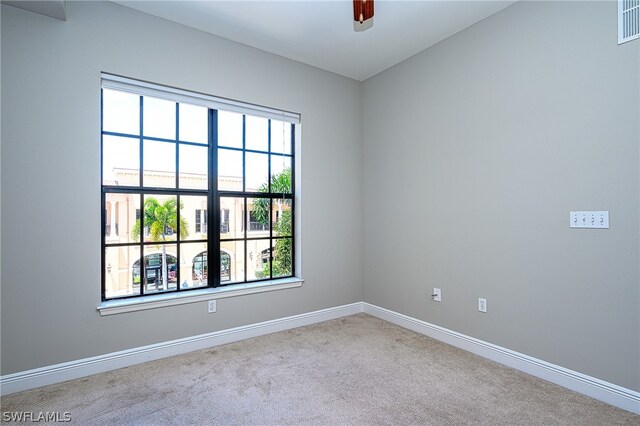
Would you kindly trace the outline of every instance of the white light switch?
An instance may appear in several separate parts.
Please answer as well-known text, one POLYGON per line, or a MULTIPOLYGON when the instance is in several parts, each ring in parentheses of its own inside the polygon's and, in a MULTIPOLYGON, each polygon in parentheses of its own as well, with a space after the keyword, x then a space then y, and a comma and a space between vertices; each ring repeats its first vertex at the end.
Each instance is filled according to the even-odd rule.
POLYGON ((577 211, 575 212, 570 212, 570 228, 600 228, 609 229, 609 211, 577 211))

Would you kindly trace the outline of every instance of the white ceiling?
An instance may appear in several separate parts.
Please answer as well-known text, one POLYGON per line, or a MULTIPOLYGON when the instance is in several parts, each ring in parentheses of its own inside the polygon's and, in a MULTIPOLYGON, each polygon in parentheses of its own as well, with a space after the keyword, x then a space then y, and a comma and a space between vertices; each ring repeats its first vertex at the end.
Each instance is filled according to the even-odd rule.
POLYGON ((487 1, 483 0, 408 1, 392 0, 375 0, 374 27, 364 32, 355 32, 352 26, 352 0, 295 0, 275 1, 271 0, 253 1, 240 0, 214 1, 142 1, 112 0, 117 3, 143 12, 170 20, 250 46, 345 76, 362 81, 392 66, 514 3, 510 0, 487 1))
MULTIPOLYGON (((514 3, 518 0, 375 0, 374 26, 365 32, 355 32, 353 28, 351 0, 175 0, 169 1, 111 0, 116 3, 294 60, 361 81, 366 79, 392 66, 514 3)), ((2 0, 2 3, 65 20, 65 0, 31 1, 14 1, 2 0)))

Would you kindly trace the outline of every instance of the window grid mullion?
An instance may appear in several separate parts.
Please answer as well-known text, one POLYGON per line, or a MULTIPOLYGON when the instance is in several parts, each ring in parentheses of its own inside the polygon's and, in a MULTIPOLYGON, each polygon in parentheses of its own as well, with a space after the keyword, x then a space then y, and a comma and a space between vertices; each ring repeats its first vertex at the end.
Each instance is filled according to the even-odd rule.
MULTIPOLYGON (((248 231, 249 225, 249 216, 250 218, 248 203, 248 199, 245 195, 244 199, 244 217, 243 221, 244 225, 244 234, 245 240, 243 244, 243 264, 244 274, 243 281, 246 282, 247 280, 247 267, 248 249, 246 239, 248 231)), ((244 113, 243 115, 242 144, 243 152, 242 156, 243 160, 242 171, 242 179, 243 183, 242 188, 244 193, 246 194, 247 189, 246 184, 246 157, 247 153, 246 150, 247 146, 246 139, 246 116, 244 113)))
POLYGON ((296 186, 295 179, 296 174, 295 171, 295 161, 294 159, 296 154, 295 151, 295 125, 290 123, 290 145, 290 152, 292 153, 291 170, 291 230, 290 234, 291 240, 291 276, 295 276, 296 273, 295 268, 296 261, 295 263, 295 221, 295 190, 296 186))
POLYGON ((244 229, 243 235, 244 265, 244 281, 247 281, 247 241, 247 237, 249 229, 249 216, 250 218, 248 203, 248 197, 243 197, 244 203, 243 219, 244 229))
POLYGON ((290 193, 279 194, 277 193, 248 192, 231 191, 217 191, 221 197, 237 197, 248 196, 252 198, 260 198, 283 199, 293 199, 294 195, 290 193))
MULTIPOLYGON (((274 199, 270 198, 268 204, 269 204, 269 208, 267 217, 269 229, 269 252, 269 278, 273 278, 273 221, 271 216, 273 212, 273 200, 274 199)), ((269 154, 267 155, 268 165, 267 181, 268 183, 268 193, 272 195, 271 163, 272 155, 271 153, 272 149, 271 142, 272 144, 271 135, 271 128, 272 122, 270 118, 268 121, 268 150, 269 154)))
MULTIPOLYGON (((181 247, 182 243, 181 236, 181 208, 180 210, 181 200, 179 193, 176 197, 177 201, 176 214, 176 255, 177 259, 176 272, 176 291, 181 291, 180 266, 183 263, 181 257, 181 247)), ((169 286, 168 283, 168 275, 167 278, 167 288, 164 290, 167 291, 169 286)))
POLYGON ((207 217, 207 238, 208 236, 207 250, 208 254, 207 259, 207 280, 213 279, 213 287, 219 286, 221 281, 220 270, 220 229, 219 218, 217 213, 220 206, 219 196, 217 194, 218 180, 217 176, 218 162, 218 120, 217 111, 210 109, 208 111, 208 117, 209 161, 208 165, 209 175, 209 187, 207 217))
MULTIPOLYGON (((221 146, 218 148, 225 150, 240 152, 244 152, 260 154, 271 154, 270 152, 257 149, 253 149, 249 148, 245 149, 231 146, 221 146)), ((290 154, 282 153, 271 153, 275 155, 289 158, 294 157, 290 154)), ((169 140, 163 139, 159 141, 172 142, 169 140)), ((197 143, 189 142, 182 142, 187 143, 198 145, 197 143)), ((109 134, 107 131, 105 134, 109 134)), ((119 136, 117 133, 115 136, 119 136)), ((198 144, 201 146, 203 144, 198 144)), ((149 139, 151 138, 146 138, 149 139)))
POLYGON ((180 174, 179 167, 179 103, 176 102, 175 109, 175 150, 175 188, 178 189, 180 188, 179 181, 179 172, 180 174))
POLYGON ((273 279, 273 255, 274 255, 273 251, 274 246, 273 229, 273 224, 274 222, 271 216, 273 213, 273 199, 269 199, 269 212, 268 216, 269 226, 269 277, 273 279))
MULTIPOLYGON (((223 242, 227 242, 248 241, 258 241, 268 239, 265 237, 237 237, 239 238, 234 238, 222 239, 219 241, 223 242)), ((293 238, 290 236, 275 236, 274 235, 273 240, 281 240, 293 238)))
MULTIPOLYGON (((181 196, 178 192, 176 195, 176 242, 176 255, 177 259, 176 272, 176 291, 181 292, 181 276, 180 265, 183 263, 181 257, 181 207, 181 196)), ((179 123, 180 125, 179 116, 179 103, 176 101, 175 108, 175 187, 176 189, 180 188, 179 181, 180 170, 179 169, 179 123)), ((167 276, 167 287, 164 291, 168 291, 169 285, 167 276)), ((169 271, 167 270, 167 275, 169 271)))
MULTIPOLYGON (((144 192, 142 192, 140 194, 140 213, 139 260, 139 291, 141 296, 145 294, 145 283, 147 279, 146 274, 146 268, 144 250, 145 217, 144 198, 144 192)), ((139 154, 140 160, 139 171, 140 187, 142 191, 144 187, 144 182, 143 178, 144 174, 144 144, 143 140, 144 130, 143 108, 144 108, 143 96, 139 96, 139 154)))
POLYGON ((210 191, 197 189, 179 189, 156 187, 151 187, 143 188, 132 186, 107 186, 103 186, 103 191, 107 193, 131 193, 136 194, 140 193, 162 195, 162 194, 171 195, 202 195, 207 196, 210 191))
MULTIPOLYGON (((105 131, 101 133, 105 136, 112 136, 124 138, 135 139, 139 139, 141 135, 137 134, 132 134, 115 132, 105 131)), ((175 143, 176 139, 171 139, 156 137, 148 136, 144 136, 143 139, 150 141, 162 142, 171 143, 175 143)), ((203 143, 177 139, 178 143, 189 145, 202 147, 206 147, 208 144, 203 143)), ((238 150, 238 148, 225 147, 225 149, 229 149, 238 150)))
MULTIPOLYGON (((106 248, 105 244, 106 220, 106 194, 103 189, 101 192, 101 251, 102 249, 101 258, 101 299, 105 301, 106 295, 106 276, 105 272, 106 268, 106 248)), ((101 133, 100 140, 100 177, 101 185, 104 181, 104 157, 103 152, 104 140, 104 136, 103 132, 104 128, 104 105, 103 96, 104 90, 101 88, 100 105, 100 129, 101 133)))
POLYGON ((144 219, 145 215, 144 202, 144 193, 139 193, 140 201, 140 223, 139 260, 139 271, 140 281, 139 285, 140 289, 140 296, 144 295, 144 286, 146 279, 146 266, 144 260, 144 243, 145 223, 144 219))

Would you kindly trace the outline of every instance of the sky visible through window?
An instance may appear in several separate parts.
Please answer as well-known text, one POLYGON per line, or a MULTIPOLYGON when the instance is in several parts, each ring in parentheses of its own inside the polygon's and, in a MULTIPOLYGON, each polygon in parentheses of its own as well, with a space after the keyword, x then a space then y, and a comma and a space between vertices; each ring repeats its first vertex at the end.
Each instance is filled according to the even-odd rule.
MULTIPOLYGON (((103 131, 134 135, 140 135, 140 96, 135 94, 103 88, 103 109, 110 112, 103 117, 103 131)), ((103 172, 105 181, 115 181, 114 168, 139 169, 140 147, 138 139, 106 135, 103 140, 105 145, 103 161, 103 172)), ((167 100, 144 96, 143 122, 144 136, 175 140, 176 135, 175 102, 167 100)), ((207 107, 179 103, 179 138, 181 142, 208 144, 207 107)), ((165 142, 144 140, 144 171, 175 172, 175 145, 165 142)), ((224 111, 218 111, 218 142, 220 148, 242 148, 242 114, 224 111)), ((181 173, 207 175, 206 148, 193 145, 179 145, 179 164, 181 173)), ((268 118, 246 116, 245 128, 246 134, 246 149, 268 152, 268 118)), ((268 167, 268 155, 248 152, 245 159, 247 190, 257 190, 267 181, 268 167)), ((271 153, 291 154, 291 126, 284 121, 271 120, 271 153)), ((222 149, 219 151, 218 176, 242 179, 242 152, 222 149)), ((271 156, 271 174, 276 174, 291 166, 290 157, 271 156)))

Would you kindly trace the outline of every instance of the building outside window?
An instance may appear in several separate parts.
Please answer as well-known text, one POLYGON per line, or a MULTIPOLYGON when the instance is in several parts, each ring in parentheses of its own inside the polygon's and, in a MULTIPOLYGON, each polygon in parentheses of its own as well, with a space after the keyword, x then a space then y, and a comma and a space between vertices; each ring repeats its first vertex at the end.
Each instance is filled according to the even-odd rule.
POLYGON ((207 232, 207 210, 205 209, 196 209, 195 212, 195 232, 198 233, 202 233, 206 234, 207 232))
POLYGON ((102 229, 103 265, 102 298, 106 300, 264 280, 294 276, 294 138, 297 119, 295 115, 259 109, 235 101, 227 111, 226 105, 211 97, 139 82, 103 74, 101 151, 102 157, 102 229), (208 223, 214 223, 217 232, 209 232, 208 223), (220 266, 210 270, 209 261, 220 266))
POLYGON ((230 210, 228 209, 221 209, 220 212, 220 234, 224 234, 229 232, 229 224, 230 210))

